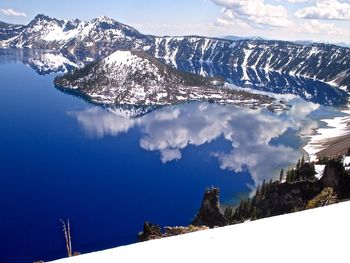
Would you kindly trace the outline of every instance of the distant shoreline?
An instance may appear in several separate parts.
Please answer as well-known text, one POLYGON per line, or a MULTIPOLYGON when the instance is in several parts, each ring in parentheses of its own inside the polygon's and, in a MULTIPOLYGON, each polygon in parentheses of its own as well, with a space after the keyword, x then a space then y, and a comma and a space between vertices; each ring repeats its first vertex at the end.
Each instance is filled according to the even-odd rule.
MULTIPOLYGON (((350 148, 350 134, 348 135, 340 136, 336 137, 331 140, 325 141, 324 144, 326 147, 326 149, 322 150, 317 153, 316 154, 318 159, 326 157, 335 158, 336 158, 343 155, 347 153, 350 148)), ((350 131, 350 126, 349 128, 349 133, 350 131)))

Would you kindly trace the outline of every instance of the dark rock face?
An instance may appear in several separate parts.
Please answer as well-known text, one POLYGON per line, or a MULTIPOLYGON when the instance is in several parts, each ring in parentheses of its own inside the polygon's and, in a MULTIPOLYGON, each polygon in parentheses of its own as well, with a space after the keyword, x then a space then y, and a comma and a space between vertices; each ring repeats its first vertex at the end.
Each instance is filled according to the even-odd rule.
MULTIPOLYGON (((309 200, 315 199, 319 195, 323 196, 327 191, 323 193, 327 188, 333 189, 329 194, 334 200, 333 196, 337 196, 341 199, 347 198, 350 194, 350 177, 346 172, 340 160, 328 160, 323 177, 318 181, 307 180, 290 183, 278 184, 280 183, 275 183, 270 186, 264 195, 264 197, 260 204, 263 211, 267 211, 268 208, 272 215, 276 215, 293 212, 293 210, 304 210, 309 200)), ((265 217, 266 213, 264 213, 265 217)))
POLYGON ((258 188, 257 192, 253 198, 242 200, 240 204, 236 209, 228 208, 225 211, 225 217, 229 224, 234 224, 241 223, 247 220, 253 220, 299 211, 304 209, 308 201, 312 199, 322 191, 322 184, 317 181, 313 182, 309 181, 298 181, 300 182, 286 183, 278 183, 280 182, 269 183, 258 188))
POLYGON ((163 236, 162 233, 161 227, 158 225, 157 225, 147 222, 144 223, 143 232, 139 234, 139 241, 143 242, 144 241, 152 240, 161 238, 163 236))
POLYGON ((203 198, 202 205, 196 217, 192 223, 192 225, 197 226, 207 226, 211 228, 215 227, 216 226, 223 226, 227 224, 223 215, 220 211, 219 194, 220 193, 218 188, 212 188, 206 192, 203 198))
POLYGON ((213 189, 207 190, 203 198, 202 205, 200 210, 192 224, 188 226, 168 227, 164 227, 164 232, 159 225, 157 225, 147 222, 144 225, 143 231, 139 235, 139 241, 147 241, 167 237, 179 235, 204 230, 218 226, 225 226, 226 222, 224 216, 220 213, 219 192, 219 188, 211 188, 213 189))
POLYGON ((277 183, 273 184, 265 194, 265 197, 261 200, 260 205, 261 212, 262 217, 274 216, 300 210, 304 208, 308 200, 312 199, 316 195, 323 189, 320 183, 306 181, 304 182, 291 183, 279 184, 277 183))
POLYGON ((259 187, 254 197, 250 199, 242 200, 237 209, 228 208, 225 212, 225 217, 230 224, 239 223, 249 219, 253 220, 273 216, 279 215, 316 207, 350 199, 350 176, 345 170, 340 158, 335 160, 326 160, 324 164, 326 165, 323 177, 319 181, 306 176, 305 172, 309 173, 308 171, 299 168, 300 175, 296 179, 285 183, 275 182, 270 182, 259 187))
POLYGON ((320 181, 325 189, 327 187, 332 187, 335 191, 341 200, 342 199, 350 198, 350 177, 345 170, 344 166, 343 165, 340 160, 329 160, 325 168, 324 174, 320 181))
POLYGON ((322 184, 326 187, 331 187, 338 188, 341 182, 341 176, 344 172, 345 171, 344 168, 341 163, 332 161, 328 163, 325 168, 323 177, 321 179, 322 184))

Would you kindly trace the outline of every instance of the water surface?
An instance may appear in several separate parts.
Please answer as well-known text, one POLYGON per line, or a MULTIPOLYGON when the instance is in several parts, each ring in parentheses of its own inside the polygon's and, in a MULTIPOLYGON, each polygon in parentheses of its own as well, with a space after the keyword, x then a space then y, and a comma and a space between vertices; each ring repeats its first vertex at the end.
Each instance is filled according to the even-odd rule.
POLYGON ((53 87, 53 75, 39 75, 50 72, 50 67, 43 63, 37 68, 38 61, 47 61, 46 53, 24 51, 2 50, 0 54, 0 125, 0 229, 1 237, 0 262, 32 262, 36 260, 49 260, 65 257, 65 246, 60 219, 71 219, 73 246, 76 251, 84 253, 135 242, 145 220, 164 225, 185 225, 189 223, 199 208, 202 196, 207 187, 218 186, 221 190, 221 201, 225 204, 236 204, 241 197, 249 195, 256 184, 278 176, 280 169, 290 166, 301 156, 304 139, 299 135, 308 133, 319 126, 319 119, 336 114, 337 110, 298 98, 290 99, 291 110, 280 113, 274 113, 265 109, 252 109, 203 103, 192 103, 155 109, 146 114, 130 117, 130 111, 122 108, 111 111, 88 103, 81 99, 61 92, 53 87))

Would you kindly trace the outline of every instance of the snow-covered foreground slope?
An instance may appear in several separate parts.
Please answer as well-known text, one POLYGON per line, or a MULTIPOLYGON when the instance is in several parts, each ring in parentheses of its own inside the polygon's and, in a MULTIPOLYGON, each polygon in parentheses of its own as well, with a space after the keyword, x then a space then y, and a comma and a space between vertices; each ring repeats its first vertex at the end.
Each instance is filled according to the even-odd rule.
POLYGON ((348 258, 348 238, 350 234, 349 224, 350 220, 350 201, 322 208, 276 217, 261 220, 243 224, 203 231, 180 236, 146 242, 66 259, 55 261, 57 263, 88 263, 92 262, 107 263, 121 262, 125 263, 144 262, 160 263, 167 262, 241 262, 346 262, 348 258))

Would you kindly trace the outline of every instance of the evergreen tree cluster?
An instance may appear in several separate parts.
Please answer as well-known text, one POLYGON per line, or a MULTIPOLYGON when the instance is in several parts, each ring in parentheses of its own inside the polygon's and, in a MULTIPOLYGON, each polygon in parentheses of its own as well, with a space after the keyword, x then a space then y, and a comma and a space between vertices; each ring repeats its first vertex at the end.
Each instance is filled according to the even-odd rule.
POLYGON ((314 163, 311 163, 305 162, 304 157, 303 158, 298 160, 296 167, 288 171, 286 175, 286 182, 290 183, 304 181, 315 181, 316 179, 315 175, 316 175, 314 163))
POLYGON ((299 186, 292 186, 294 185, 303 184, 307 186, 317 181, 314 163, 305 162, 304 156, 302 159, 299 159, 296 165, 293 169, 288 170, 285 175, 283 168, 281 171, 279 181, 273 181, 271 180, 267 182, 264 180, 262 184, 258 186, 255 194, 252 198, 242 199, 240 203, 236 209, 229 207, 225 209, 224 216, 229 225, 243 222, 247 220, 255 220, 280 214, 287 211, 290 212, 300 209, 303 204, 299 199, 292 201, 286 205, 285 198, 287 192, 299 186))
POLYGON ((232 224, 244 222, 246 220, 254 220, 259 219, 264 217, 268 217, 272 215, 270 208, 262 209, 264 200, 265 200, 266 196, 275 186, 279 184, 279 182, 273 182, 271 179, 268 183, 264 180, 262 185, 258 187, 255 194, 252 198, 242 199, 238 207, 235 210, 231 207, 226 208, 224 214, 225 218, 229 224, 232 224))

